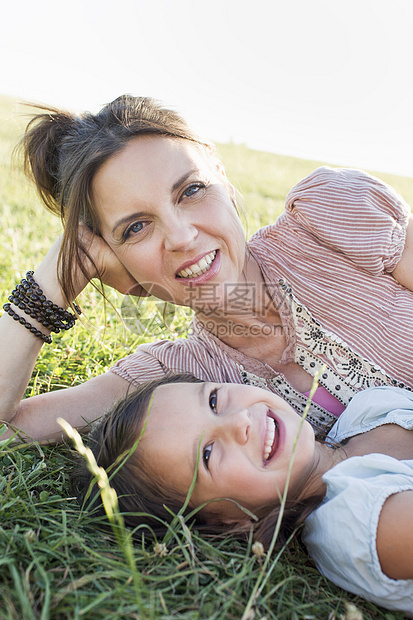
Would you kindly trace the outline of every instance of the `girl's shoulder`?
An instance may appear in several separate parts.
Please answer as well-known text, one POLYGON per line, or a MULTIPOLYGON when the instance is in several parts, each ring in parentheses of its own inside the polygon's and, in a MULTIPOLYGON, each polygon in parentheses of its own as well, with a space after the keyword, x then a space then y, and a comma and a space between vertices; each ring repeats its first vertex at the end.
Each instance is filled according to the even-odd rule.
MULTIPOLYGON (((413 460, 400 460, 384 454, 374 453, 346 459, 334 466, 322 476, 326 487, 326 494, 322 504, 304 521, 303 540, 319 571, 340 587, 390 609, 413 612, 413 580, 393 580, 383 573, 379 559, 376 542, 379 519, 387 499, 395 494, 413 490, 413 460)), ((336 442, 370 430, 384 424, 396 424, 407 429, 413 429, 413 393, 399 388, 379 387, 366 390, 355 395, 347 408, 328 435, 336 442)))
POLYGON ((386 500, 394 494, 413 489, 413 461, 400 461, 387 455, 377 454, 369 454, 364 456, 350 458, 340 463, 327 472, 323 477, 327 487, 326 497, 323 502, 305 521, 303 533, 303 540, 319 571, 340 587, 363 597, 387 608, 413 612, 413 580, 394 580, 387 577, 382 571, 377 551, 376 541, 379 518, 386 500))
POLYGON ((334 442, 341 442, 356 435, 366 432, 384 424, 396 424, 408 430, 413 430, 413 391, 389 386, 383 386, 364 390, 355 395, 328 434, 328 439, 334 442))

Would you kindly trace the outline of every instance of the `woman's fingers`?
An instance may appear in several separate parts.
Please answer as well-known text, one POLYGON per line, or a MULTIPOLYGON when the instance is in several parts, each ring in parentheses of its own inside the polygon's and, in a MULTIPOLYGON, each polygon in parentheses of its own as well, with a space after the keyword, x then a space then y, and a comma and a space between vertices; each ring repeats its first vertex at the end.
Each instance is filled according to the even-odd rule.
POLYGON ((83 249, 85 253, 85 262, 84 266, 90 275, 90 279, 97 277, 101 279, 103 283, 117 290, 123 294, 128 294, 145 297, 146 293, 136 281, 119 260, 116 255, 103 238, 94 234, 86 225, 82 225, 80 229, 80 245, 83 249))

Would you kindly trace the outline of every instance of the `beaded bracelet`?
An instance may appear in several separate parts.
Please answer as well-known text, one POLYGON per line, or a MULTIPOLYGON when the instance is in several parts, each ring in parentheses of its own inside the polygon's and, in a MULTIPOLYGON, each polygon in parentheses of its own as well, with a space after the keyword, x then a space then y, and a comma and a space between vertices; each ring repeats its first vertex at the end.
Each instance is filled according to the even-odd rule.
POLYGON ((10 302, 3 305, 4 310, 16 321, 17 321, 32 333, 38 337, 46 343, 50 344, 52 343, 52 339, 50 335, 46 335, 36 328, 29 323, 24 317, 20 317, 11 307, 10 302))
POLYGON ((10 295, 7 299, 11 302, 17 307, 22 310, 28 315, 32 318, 36 320, 40 323, 47 329, 56 333, 61 332, 57 325, 54 325, 47 320, 42 317, 36 312, 34 308, 26 305, 15 295, 10 295))
MULTIPOLYGON (((76 314, 73 314, 47 299, 42 290, 33 277, 34 271, 27 271, 26 276, 14 289, 7 299, 32 318, 36 320, 48 330, 58 333, 62 330, 67 330, 73 327, 81 312, 80 308, 73 303, 76 314)), ((51 336, 47 336, 28 322, 24 317, 20 317, 11 307, 10 303, 5 303, 3 308, 14 320, 18 321, 33 334, 48 343, 52 342, 51 336)))
MULTIPOLYGON (((78 317, 47 299, 42 290, 33 278, 33 271, 28 271, 26 275, 26 279, 22 279, 21 283, 16 286, 9 297, 9 300, 26 313, 49 329, 58 333, 62 330, 67 330, 73 327, 78 317)), ((78 315, 81 313, 80 308, 74 303, 74 309, 78 315)))

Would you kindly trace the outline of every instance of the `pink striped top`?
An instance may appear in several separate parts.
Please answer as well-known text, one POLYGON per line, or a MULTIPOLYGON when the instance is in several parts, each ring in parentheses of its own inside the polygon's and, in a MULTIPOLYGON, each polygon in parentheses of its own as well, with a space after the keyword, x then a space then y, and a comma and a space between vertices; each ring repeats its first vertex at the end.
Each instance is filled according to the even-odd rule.
MULTIPOLYGON (((323 167, 314 172, 295 186, 287 196, 285 210, 273 225, 266 226, 253 235, 247 246, 261 268, 268 291, 280 313, 288 343, 281 361, 298 363, 312 375, 326 363, 327 367, 320 380, 321 385, 345 406, 356 391, 375 385, 403 384, 413 389, 413 293, 397 283, 391 275, 401 255, 405 239, 405 231, 410 209, 399 195, 382 181, 361 171, 323 167)), ((259 385, 284 396, 299 413, 305 407, 306 397, 296 392, 283 376, 268 366, 231 348, 210 333, 195 318, 189 338, 141 345, 135 353, 119 361, 111 371, 136 384, 169 372, 189 372, 205 380, 259 385)), ((315 428, 324 432, 336 418, 329 410, 314 402, 310 410, 309 419, 315 428)))

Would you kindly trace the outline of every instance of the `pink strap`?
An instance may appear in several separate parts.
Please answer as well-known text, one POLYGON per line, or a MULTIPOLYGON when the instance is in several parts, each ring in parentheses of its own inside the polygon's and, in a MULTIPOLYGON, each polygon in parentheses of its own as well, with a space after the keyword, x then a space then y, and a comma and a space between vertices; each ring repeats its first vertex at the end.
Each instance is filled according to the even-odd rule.
MULTIPOLYGON (((320 405, 321 406, 334 416, 339 417, 346 407, 335 397, 326 390, 323 386, 319 386, 313 396, 312 401, 320 405)), ((303 394, 308 397, 310 392, 308 391, 303 394)))

